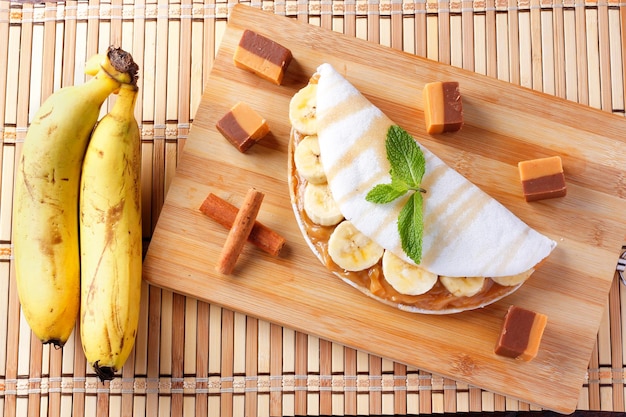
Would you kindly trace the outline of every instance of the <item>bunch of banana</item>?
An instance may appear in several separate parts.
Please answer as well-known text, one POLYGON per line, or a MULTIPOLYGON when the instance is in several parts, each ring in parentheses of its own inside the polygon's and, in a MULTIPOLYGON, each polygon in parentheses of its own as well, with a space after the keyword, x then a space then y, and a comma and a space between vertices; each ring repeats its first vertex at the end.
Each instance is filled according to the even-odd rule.
POLYGON ((140 133, 134 114, 137 92, 136 84, 122 84, 116 101, 111 111, 100 120, 93 133, 86 154, 82 170, 80 195, 81 277, 80 329, 82 345, 86 358, 102 381, 110 380, 126 361, 134 345, 138 323, 142 273, 142 229, 140 172, 141 162, 140 133))
POLYGON ((25 319, 37 337, 44 343, 51 343, 61 348, 70 336, 75 325, 80 303, 80 267, 78 209, 79 184, 83 160, 88 142, 103 103, 110 94, 135 78, 136 66, 129 54, 119 48, 109 48, 106 56, 101 60, 94 78, 81 85, 64 87, 53 94, 41 105, 28 129, 17 169, 14 193, 13 230, 14 258, 18 294, 25 319))

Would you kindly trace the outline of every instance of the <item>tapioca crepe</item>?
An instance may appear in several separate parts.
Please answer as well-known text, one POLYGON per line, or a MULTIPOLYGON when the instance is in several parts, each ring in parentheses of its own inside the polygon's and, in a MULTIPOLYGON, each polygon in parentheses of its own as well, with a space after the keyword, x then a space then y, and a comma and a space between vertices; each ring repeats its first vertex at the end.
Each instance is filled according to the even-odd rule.
MULTIPOLYGON (((422 255, 420 266, 437 275, 455 277, 496 277, 516 275, 532 269, 551 253, 556 246, 555 242, 531 228, 501 204, 469 181, 419 143, 426 160, 426 170, 420 186, 427 191, 423 197, 423 228, 422 255)), ((323 64, 318 68, 317 105, 316 112, 320 157, 330 190, 342 213, 360 231, 383 247, 407 262, 415 264, 403 250, 397 224, 398 216, 409 195, 404 196, 386 204, 371 203, 366 200, 367 193, 376 185, 391 183, 390 167, 385 146, 387 130, 395 123, 368 100, 348 81, 329 64, 323 64)))

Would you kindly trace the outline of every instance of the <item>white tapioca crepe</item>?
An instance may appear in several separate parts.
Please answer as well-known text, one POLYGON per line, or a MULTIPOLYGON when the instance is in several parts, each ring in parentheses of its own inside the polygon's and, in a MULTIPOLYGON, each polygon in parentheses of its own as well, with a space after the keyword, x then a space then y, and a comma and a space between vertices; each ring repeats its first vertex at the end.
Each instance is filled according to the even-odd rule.
MULTIPOLYGON (((425 190, 423 212, 424 228, 421 266, 435 274, 454 277, 495 277, 516 275, 531 269, 548 256, 557 243, 532 229, 506 208, 469 181, 420 144, 426 160, 426 168, 422 183, 425 190)), ((385 248, 410 263, 414 263, 402 249, 397 223, 398 215, 409 195, 387 204, 376 204, 365 201, 366 194, 377 184, 391 182, 385 145, 387 130, 394 123, 367 99, 329 64, 322 64, 318 69, 317 106, 316 110, 321 160, 331 192, 343 215, 354 224, 356 228, 385 248)))

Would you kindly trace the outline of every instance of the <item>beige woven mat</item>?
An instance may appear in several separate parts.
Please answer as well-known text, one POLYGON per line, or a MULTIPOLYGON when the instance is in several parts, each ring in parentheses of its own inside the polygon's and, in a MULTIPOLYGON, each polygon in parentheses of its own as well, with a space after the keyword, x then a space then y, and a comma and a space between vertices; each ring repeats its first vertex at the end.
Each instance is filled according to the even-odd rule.
MULTIPOLYGON (((135 350, 119 378, 101 385, 85 361, 78 338, 72 338, 63 350, 52 349, 33 339, 19 311, 11 262, 11 210, 13 173, 30 118, 43 99, 60 86, 83 82, 84 59, 114 43, 131 52, 142 69, 140 80, 141 95, 137 113, 143 136, 143 164, 144 200, 145 238, 149 240, 190 127, 231 6, 237 1, 127 1, 31 3, 0 1, 0 304, 0 370, 0 416, 46 415, 160 415, 214 415, 391 414, 534 409, 527 404, 288 329, 145 285, 140 327, 135 350)), ((428 57, 623 115, 626 65, 626 7, 619 2, 525 0, 435 1, 431 0, 255 1, 253 6, 428 57)), ((616 277, 607 304, 607 311, 580 395, 579 409, 625 411, 625 328, 626 292, 616 277)))

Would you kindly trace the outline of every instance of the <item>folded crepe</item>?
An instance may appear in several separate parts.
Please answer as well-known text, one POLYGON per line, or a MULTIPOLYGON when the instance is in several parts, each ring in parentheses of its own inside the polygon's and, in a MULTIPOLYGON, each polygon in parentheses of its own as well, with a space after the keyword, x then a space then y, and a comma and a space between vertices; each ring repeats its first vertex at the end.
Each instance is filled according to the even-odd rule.
MULTIPOLYGON (((554 241, 532 229, 502 205, 469 181, 420 144, 426 160, 426 168, 421 187, 425 189, 423 208, 424 228, 420 266, 437 275, 455 277, 496 277, 516 275, 532 269, 551 253, 556 246, 554 241)), ((329 64, 323 64, 318 68, 317 105, 316 112, 321 160, 332 195, 345 218, 351 221, 356 228, 381 246, 407 262, 415 264, 403 250, 397 225, 398 215, 409 195, 386 204, 369 203, 365 197, 376 184, 391 183, 390 168, 385 146, 387 131, 394 123, 365 97, 329 64)))

